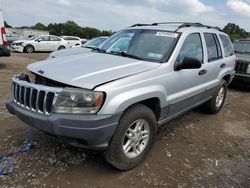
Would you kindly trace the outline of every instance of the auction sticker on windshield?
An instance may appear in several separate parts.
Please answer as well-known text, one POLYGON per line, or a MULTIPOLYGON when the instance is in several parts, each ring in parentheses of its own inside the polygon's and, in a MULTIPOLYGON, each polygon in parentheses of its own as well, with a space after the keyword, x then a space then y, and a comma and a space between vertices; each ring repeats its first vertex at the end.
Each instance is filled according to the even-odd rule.
POLYGON ((179 35, 177 33, 165 32, 157 32, 156 35, 157 36, 170 37, 175 38, 179 35))

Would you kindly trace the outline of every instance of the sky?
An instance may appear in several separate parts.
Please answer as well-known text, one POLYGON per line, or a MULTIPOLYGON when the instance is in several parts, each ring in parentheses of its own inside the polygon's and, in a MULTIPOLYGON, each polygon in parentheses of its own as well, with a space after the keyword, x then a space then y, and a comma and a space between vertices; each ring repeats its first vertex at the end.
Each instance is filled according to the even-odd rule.
POLYGON ((42 22, 46 25, 50 23, 61 23, 69 20, 75 22, 81 26, 85 26, 94 27, 103 30, 109 30, 116 31, 137 23, 151 23, 167 21, 175 21, 198 22, 223 28, 229 22, 238 24, 241 27, 250 32, 250 0, 0 0, 5 20, 12 26, 31 26, 38 22, 42 22))

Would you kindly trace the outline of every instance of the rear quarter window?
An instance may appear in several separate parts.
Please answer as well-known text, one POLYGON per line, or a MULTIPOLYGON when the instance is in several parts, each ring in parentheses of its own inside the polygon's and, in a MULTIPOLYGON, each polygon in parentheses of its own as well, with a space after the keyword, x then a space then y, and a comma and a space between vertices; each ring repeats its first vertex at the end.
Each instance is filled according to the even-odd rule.
POLYGON ((225 57, 228 57, 234 55, 234 53, 233 46, 229 37, 225 35, 220 34, 219 36, 222 42, 225 54, 225 57))

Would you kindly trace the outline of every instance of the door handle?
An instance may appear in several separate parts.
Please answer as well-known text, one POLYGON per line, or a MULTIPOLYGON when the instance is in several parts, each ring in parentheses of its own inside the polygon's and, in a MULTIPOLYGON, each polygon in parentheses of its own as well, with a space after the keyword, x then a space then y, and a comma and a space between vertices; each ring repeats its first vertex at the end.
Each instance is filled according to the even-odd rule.
POLYGON ((226 64, 224 63, 220 65, 220 68, 222 68, 226 67, 226 64))
POLYGON ((199 70, 199 75, 203 75, 207 73, 207 70, 205 69, 200 71, 199 70))

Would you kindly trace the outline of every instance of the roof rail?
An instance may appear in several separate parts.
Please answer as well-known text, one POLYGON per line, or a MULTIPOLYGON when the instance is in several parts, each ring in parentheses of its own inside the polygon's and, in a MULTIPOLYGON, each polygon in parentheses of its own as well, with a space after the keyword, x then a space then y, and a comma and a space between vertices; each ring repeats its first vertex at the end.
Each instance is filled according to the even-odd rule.
POLYGON ((145 24, 137 23, 139 24, 135 24, 129 27, 134 27, 147 26, 156 26, 157 24, 152 23, 154 24, 145 24))
POLYGON ((198 23, 184 22, 158 22, 160 23, 144 24, 135 24, 129 27, 134 27, 147 26, 151 26, 166 25, 179 25, 177 30, 178 30, 185 27, 205 27, 209 29, 215 29, 221 31, 223 31, 218 27, 217 27, 201 24, 203 23, 200 23, 196 22, 198 23))
POLYGON ((223 30, 218 27, 206 25, 199 23, 183 23, 183 24, 179 26, 179 30, 180 28, 189 27, 205 27, 209 29, 215 29, 221 31, 223 30))

